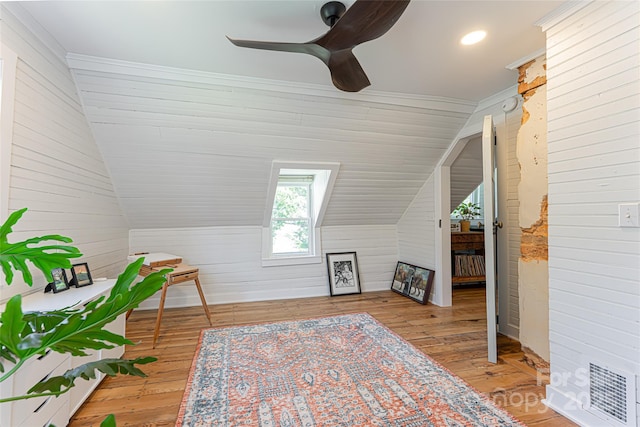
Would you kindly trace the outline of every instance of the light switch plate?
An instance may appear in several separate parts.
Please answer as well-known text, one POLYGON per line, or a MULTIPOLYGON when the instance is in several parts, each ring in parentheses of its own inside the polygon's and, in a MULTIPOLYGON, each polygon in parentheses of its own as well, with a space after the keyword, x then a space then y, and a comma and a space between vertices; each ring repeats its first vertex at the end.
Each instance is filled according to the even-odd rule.
POLYGON ((619 204, 619 227, 640 227, 640 203, 629 203, 627 204, 619 204))

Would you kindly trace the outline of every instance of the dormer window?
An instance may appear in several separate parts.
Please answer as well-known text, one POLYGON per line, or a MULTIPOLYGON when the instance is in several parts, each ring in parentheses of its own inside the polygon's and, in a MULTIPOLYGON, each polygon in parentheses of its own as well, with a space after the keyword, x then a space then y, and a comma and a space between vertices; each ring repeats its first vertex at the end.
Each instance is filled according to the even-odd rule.
POLYGON ((273 161, 262 235, 262 266, 269 266, 318 263, 322 263, 320 228, 339 167, 339 163, 311 162, 291 162, 273 161))
POLYGON ((312 193, 313 175, 302 176, 290 175, 280 175, 274 199, 271 222, 272 256, 293 256, 310 255, 310 251, 313 246, 313 228, 312 204, 313 200, 312 193))

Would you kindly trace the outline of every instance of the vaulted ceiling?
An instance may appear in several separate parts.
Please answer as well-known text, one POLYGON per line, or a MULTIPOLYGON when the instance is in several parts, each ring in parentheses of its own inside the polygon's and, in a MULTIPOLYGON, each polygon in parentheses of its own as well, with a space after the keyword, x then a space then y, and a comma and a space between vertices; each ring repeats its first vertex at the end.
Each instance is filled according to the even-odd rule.
POLYGON ((561 2, 530 1, 412 1, 396 25, 383 37, 356 47, 355 52, 373 85, 356 94, 344 94, 333 87, 325 65, 308 55, 237 48, 224 37, 279 41, 309 41, 328 31, 318 15, 323 1, 266 1, 84 2, 22 2, 13 9, 32 17, 41 32, 55 39, 71 67, 87 117, 106 162, 123 209, 132 228, 240 225, 260 225, 264 211, 268 177, 272 160, 337 161, 342 164, 325 219, 325 225, 372 224, 395 224, 480 100, 516 84, 517 74, 504 67, 543 48, 545 38, 534 22, 558 6, 561 2), (485 28, 488 39, 476 46, 461 46, 458 41, 465 32, 485 28))

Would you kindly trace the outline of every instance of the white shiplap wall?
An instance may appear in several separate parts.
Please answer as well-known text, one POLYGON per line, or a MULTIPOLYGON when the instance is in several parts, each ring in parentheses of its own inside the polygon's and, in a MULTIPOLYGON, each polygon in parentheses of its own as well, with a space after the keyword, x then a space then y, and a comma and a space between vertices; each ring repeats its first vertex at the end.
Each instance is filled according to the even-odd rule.
POLYGON ((640 228, 618 228, 618 203, 640 203, 640 2, 613 2, 592 2, 548 19, 543 25, 547 35, 548 116, 550 331, 552 378, 563 378, 547 387, 547 398, 552 407, 584 425, 608 425, 603 420, 588 413, 580 403, 588 393, 588 386, 579 374, 589 361, 638 376, 640 372, 640 228))
POLYGON ((398 223, 398 247, 399 261, 406 262, 418 266, 435 270, 435 247, 434 243, 435 239, 434 220, 435 222, 434 199, 435 195, 433 174, 424 184, 398 223))
MULTIPOLYGON (((216 227, 173 229, 135 229, 130 232, 131 251, 168 252, 181 256, 185 262, 198 267, 200 280, 208 303, 213 304, 296 298, 329 295, 329 289, 325 253, 356 252, 360 275, 361 288, 363 292, 390 289, 391 281, 397 260, 396 226, 343 226, 343 227, 322 227, 323 262, 319 264, 265 267, 261 266, 261 227, 216 227)), ((170 287, 165 306, 170 307, 200 305, 193 281, 170 287)), ((159 294, 143 303, 142 308, 158 308, 159 294)))
MULTIPOLYGON (((13 137, 10 164, 9 212, 26 207, 30 208, 9 238, 12 242, 37 235, 57 233, 71 237, 84 255, 79 261, 88 263, 94 277, 108 276, 113 277, 123 270, 128 250, 128 227, 122 214, 107 171, 82 109, 71 74, 64 60, 64 55, 54 42, 38 31, 38 27, 26 17, 13 15, 5 2, 0 8, 2 42, 18 55, 16 74, 13 137)), ((1 285, 2 301, 17 293, 27 293, 44 286, 45 280, 41 274, 36 274, 33 290, 23 283, 19 274, 11 286, 1 285)))
POLYGON ((395 224, 429 175, 442 154, 474 108, 474 103, 452 99, 385 95, 370 92, 354 95, 336 91, 275 82, 246 82, 208 73, 70 55, 68 60, 73 70, 87 116, 114 180, 114 185, 132 229, 260 225, 263 219, 270 168, 272 160, 338 162, 341 166, 323 223, 329 226, 395 224))
MULTIPOLYGON (((407 263, 434 270, 438 274, 436 263, 435 230, 434 225, 435 221, 435 191, 433 174, 424 184, 397 224, 398 236, 398 260, 407 263)), ((439 290, 434 287, 430 300, 441 301, 439 290)))

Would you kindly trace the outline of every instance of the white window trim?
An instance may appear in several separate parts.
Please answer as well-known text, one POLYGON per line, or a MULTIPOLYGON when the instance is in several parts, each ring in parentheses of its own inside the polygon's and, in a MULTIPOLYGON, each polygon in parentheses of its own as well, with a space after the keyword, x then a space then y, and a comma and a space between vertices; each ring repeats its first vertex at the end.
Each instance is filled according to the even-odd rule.
POLYGON ((340 164, 331 162, 305 162, 273 161, 268 190, 262 228, 262 267, 322 263, 322 258, 320 229, 335 182, 340 164), (271 218, 275 194, 280 175, 314 175, 312 195, 313 199, 312 207, 313 230, 310 230, 310 255, 285 256, 273 256, 271 248, 272 243, 271 236, 271 218))
POLYGON ((17 54, 0 42, 0 79, 1 83, 0 88, 0 197, 0 223, 2 223, 7 219, 9 212, 9 200, 13 133, 14 115, 17 54))

